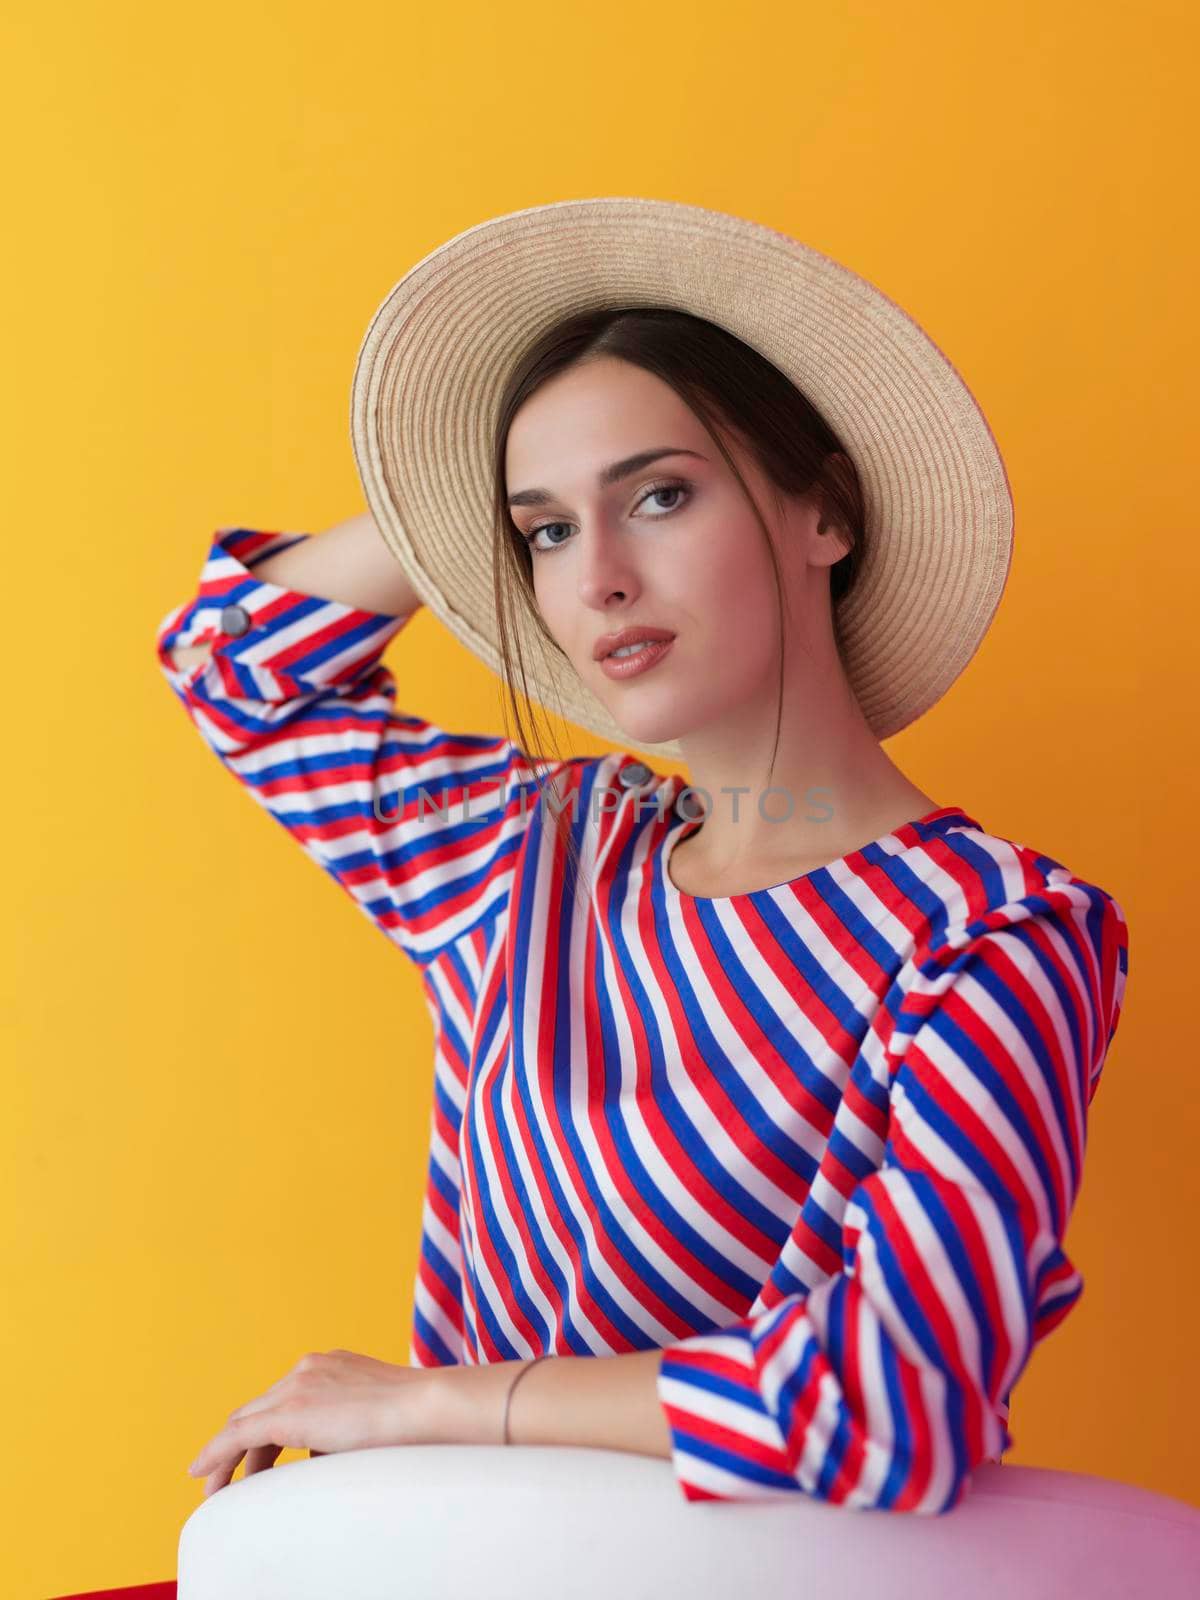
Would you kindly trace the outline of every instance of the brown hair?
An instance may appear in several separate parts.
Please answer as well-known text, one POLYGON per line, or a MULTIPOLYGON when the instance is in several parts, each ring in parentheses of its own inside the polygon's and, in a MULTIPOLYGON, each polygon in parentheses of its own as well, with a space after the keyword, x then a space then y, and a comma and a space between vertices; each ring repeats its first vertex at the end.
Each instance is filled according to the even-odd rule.
MULTIPOLYGON (((545 774, 538 773, 531 726, 524 721, 516 690, 530 703, 526 666, 515 624, 519 612, 528 617, 553 652, 565 654, 546 628, 535 599, 533 557, 507 506, 506 460, 508 433, 521 406, 550 378, 595 358, 617 358, 649 371, 671 386, 700 420, 743 489, 763 535, 775 577, 781 641, 777 711, 771 770, 778 749, 784 676, 783 589, 774 544, 759 507, 717 429, 724 426, 750 452, 778 496, 809 497, 822 511, 821 531, 833 524, 849 539, 850 550, 830 567, 830 597, 836 639, 838 635, 838 604, 850 592, 861 565, 865 536, 865 509, 860 479, 838 436, 813 404, 773 363, 726 329, 682 310, 632 307, 587 311, 559 320, 526 349, 510 374, 501 398, 494 442, 493 576, 499 647, 509 708, 517 731, 514 742, 528 755, 543 802, 546 796, 545 774)), ((576 870, 579 858, 572 835, 565 837, 576 870)), ((556 812, 560 828, 565 805, 556 812)))

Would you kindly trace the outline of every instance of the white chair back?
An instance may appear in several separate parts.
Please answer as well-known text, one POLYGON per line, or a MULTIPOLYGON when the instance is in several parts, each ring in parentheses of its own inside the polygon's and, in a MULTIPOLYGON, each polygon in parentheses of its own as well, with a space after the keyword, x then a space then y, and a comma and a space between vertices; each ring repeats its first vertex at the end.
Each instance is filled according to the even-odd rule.
POLYGON ((179 1545, 178 1600, 559 1600, 818 1600, 959 1600, 1136 1600, 1196 1600, 1200 1593, 1200 1511, 1171 1497, 1103 1478, 1040 1468, 987 1464, 978 1469, 963 1504, 940 1516, 849 1510, 796 1493, 766 1501, 687 1502, 668 1462, 629 1453, 577 1448, 437 1445, 368 1449, 291 1462, 231 1483, 197 1507, 183 1528, 179 1545))

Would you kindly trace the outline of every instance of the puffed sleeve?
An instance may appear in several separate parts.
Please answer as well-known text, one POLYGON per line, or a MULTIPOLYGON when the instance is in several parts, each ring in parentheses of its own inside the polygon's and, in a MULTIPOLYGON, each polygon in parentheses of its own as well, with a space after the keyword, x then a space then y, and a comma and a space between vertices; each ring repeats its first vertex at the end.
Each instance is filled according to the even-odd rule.
MULTIPOLYGON (((192 597, 162 619, 155 633, 160 668, 205 743, 248 791, 347 892, 366 916, 420 965, 494 913, 509 891, 514 857, 538 799, 537 779, 525 753, 500 735, 450 733, 415 715, 395 712, 395 676, 381 661, 383 649, 409 619, 360 609, 255 578, 252 565, 311 535, 235 528, 216 532, 192 597), (176 648, 209 642, 209 659, 177 668, 169 653, 176 648)), ((579 762, 542 763, 543 779, 579 762)))
POLYGON ((803 1292, 761 1295, 768 1308, 733 1326, 666 1346, 657 1388, 671 1432, 674 1470, 685 1499, 737 1500, 801 1493, 853 1509, 946 1513, 965 1497, 976 1465, 999 1457, 1009 1444, 1007 1397, 1034 1349, 1079 1299, 1083 1281, 1062 1245, 1082 1177, 1088 1111, 1121 1013, 1127 972, 1128 930, 1121 906, 1101 889, 1072 878, 989 911, 913 957, 866 1036, 847 1085, 863 1127, 883 1135, 882 1161, 851 1192, 841 1223, 841 1269, 803 1292))

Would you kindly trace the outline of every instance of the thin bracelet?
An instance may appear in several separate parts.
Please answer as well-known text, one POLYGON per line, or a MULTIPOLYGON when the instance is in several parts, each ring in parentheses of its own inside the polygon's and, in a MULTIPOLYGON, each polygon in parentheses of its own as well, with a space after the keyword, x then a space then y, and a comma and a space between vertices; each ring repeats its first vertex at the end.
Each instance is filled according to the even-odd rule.
POLYGON ((506 1394, 503 1418, 503 1444, 507 1447, 511 1442, 509 1436, 509 1409, 513 1392, 521 1379, 532 1367, 542 1361, 551 1357, 552 1352, 547 1352, 531 1360, 516 1374, 506 1394))

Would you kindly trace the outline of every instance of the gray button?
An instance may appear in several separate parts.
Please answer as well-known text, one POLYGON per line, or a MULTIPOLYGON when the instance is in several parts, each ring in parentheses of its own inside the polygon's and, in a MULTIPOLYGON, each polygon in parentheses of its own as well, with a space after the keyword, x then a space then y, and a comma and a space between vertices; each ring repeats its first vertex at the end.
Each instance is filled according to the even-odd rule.
POLYGON ((703 802, 694 795, 690 795, 685 787, 677 796, 673 806, 676 815, 687 820, 694 820, 705 816, 706 812, 703 802))
POLYGON ((243 606, 236 604, 230 604, 223 608, 221 615, 221 628, 223 632, 235 636, 239 636, 245 633, 251 626, 251 617, 243 606))
POLYGON ((634 762, 621 769, 619 773, 619 780, 624 787, 631 787, 640 785, 652 776, 652 771, 646 764, 634 762))

